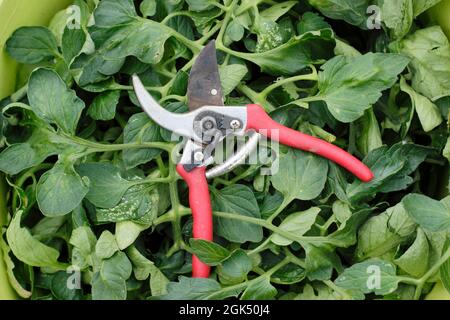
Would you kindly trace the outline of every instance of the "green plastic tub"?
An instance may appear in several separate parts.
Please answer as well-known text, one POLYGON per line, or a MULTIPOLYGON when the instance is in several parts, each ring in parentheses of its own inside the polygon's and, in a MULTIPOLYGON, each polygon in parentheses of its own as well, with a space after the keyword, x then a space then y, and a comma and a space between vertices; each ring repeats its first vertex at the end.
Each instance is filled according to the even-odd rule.
MULTIPOLYGON (((5 42, 13 31, 22 26, 43 25, 48 25, 52 17, 59 11, 67 7, 73 0, 0 0, 0 89, 0 99, 6 97, 17 89, 18 65, 5 54, 3 48, 5 42)), ((450 38, 450 0, 443 0, 439 5, 431 9, 426 18, 435 23, 439 23, 450 38)), ((0 300, 11 299, 17 299, 13 289, 9 285, 1 249, 0 251, 0 300)), ((4 226, 6 222, 6 194, 7 188, 3 177, 0 174, 0 228, 4 226)), ((429 294, 428 299, 446 299, 450 300, 450 296, 442 286, 441 284, 437 284, 433 291, 429 294)))

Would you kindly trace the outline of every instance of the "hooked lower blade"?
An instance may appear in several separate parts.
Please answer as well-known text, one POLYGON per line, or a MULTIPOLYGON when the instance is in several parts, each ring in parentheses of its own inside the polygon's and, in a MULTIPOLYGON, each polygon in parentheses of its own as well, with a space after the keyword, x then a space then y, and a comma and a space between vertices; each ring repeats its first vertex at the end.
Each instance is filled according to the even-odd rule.
POLYGON ((224 106, 224 101, 223 92, 220 79, 216 54, 215 41, 213 40, 202 50, 197 59, 190 72, 187 95, 188 99, 188 106, 191 111, 204 106, 224 106))

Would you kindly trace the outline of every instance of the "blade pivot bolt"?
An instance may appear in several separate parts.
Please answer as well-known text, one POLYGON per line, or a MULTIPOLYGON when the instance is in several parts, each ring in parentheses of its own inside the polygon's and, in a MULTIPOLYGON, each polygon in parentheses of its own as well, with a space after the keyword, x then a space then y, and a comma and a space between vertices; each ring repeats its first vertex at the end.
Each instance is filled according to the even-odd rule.
POLYGON ((241 122, 239 120, 235 119, 230 122, 230 127, 233 129, 239 129, 241 126, 241 122))
POLYGON ((197 162, 203 161, 204 159, 204 154, 201 152, 196 152, 194 155, 194 160, 197 162))
POLYGON ((204 129, 209 130, 213 128, 214 128, 214 122, 210 120, 206 120, 203 124, 204 129))
POLYGON ((218 90, 216 89, 212 89, 211 91, 211 95, 216 96, 218 94, 218 90))

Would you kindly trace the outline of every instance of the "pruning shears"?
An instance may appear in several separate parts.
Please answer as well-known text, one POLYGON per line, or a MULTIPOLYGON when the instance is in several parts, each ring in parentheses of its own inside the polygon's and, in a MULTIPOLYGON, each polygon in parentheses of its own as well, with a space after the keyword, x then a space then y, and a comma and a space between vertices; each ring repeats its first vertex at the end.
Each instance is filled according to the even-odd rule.
MULTIPOLYGON (((364 182, 369 182, 374 177, 370 169, 355 157, 334 145, 315 137, 310 136, 282 125, 273 120, 264 110, 261 106, 254 104, 243 106, 224 106, 224 98, 219 73, 215 45, 212 40, 200 53, 190 71, 188 87, 188 102, 189 112, 182 114, 172 113, 164 108, 150 95, 137 75, 133 75, 133 86, 139 102, 143 109, 158 125, 187 139, 181 159, 176 168, 178 173, 187 183, 189 190, 189 203, 193 217, 193 238, 213 241, 213 225, 212 210, 207 180, 230 171, 242 162, 257 146, 260 134, 288 146, 316 154, 335 162, 346 169, 364 182), (250 137, 244 146, 238 150, 225 162, 207 170, 207 168, 213 161, 212 153, 220 141, 231 135, 242 136, 250 132, 250 137)), ((193 255, 192 264, 192 277, 209 277, 210 267, 193 255)))

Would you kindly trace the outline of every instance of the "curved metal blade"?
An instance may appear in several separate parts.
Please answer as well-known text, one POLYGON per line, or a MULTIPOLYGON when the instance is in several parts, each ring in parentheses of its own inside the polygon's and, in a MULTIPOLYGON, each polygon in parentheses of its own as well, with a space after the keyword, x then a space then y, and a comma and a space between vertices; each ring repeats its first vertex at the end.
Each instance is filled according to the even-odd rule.
POLYGON ((133 85, 136 95, 140 104, 143 109, 149 116, 153 120, 159 125, 164 128, 183 136, 191 138, 195 137, 193 130, 194 119, 196 115, 192 113, 180 114, 173 113, 163 108, 148 92, 138 76, 134 74, 132 77, 133 85))
POLYGON ((223 92, 220 79, 216 54, 215 41, 213 40, 203 49, 197 58, 195 63, 191 69, 189 78, 187 95, 188 99, 188 108, 192 111, 204 106, 224 106, 224 101, 223 92))

